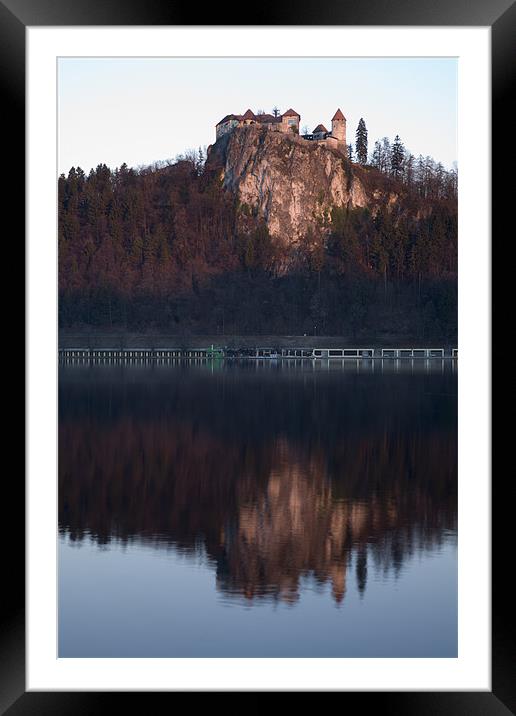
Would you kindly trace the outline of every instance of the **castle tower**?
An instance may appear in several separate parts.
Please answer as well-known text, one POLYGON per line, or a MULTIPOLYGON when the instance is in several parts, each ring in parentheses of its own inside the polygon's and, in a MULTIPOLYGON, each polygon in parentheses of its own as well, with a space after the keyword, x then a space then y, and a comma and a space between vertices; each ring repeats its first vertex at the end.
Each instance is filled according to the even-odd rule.
POLYGON ((346 143, 346 119, 340 109, 338 109, 332 119, 332 136, 340 142, 346 143))
POLYGON ((288 132, 293 132, 299 135, 300 116, 295 110, 289 109, 281 115, 281 126, 280 124, 281 131, 288 132))

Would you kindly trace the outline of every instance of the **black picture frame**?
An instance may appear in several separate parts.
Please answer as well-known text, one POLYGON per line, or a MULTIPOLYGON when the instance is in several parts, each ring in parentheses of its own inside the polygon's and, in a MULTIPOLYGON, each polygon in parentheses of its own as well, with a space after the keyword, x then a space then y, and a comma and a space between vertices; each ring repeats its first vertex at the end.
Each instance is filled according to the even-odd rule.
MULTIPOLYGON (((286 4, 275 6, 253 4, 252 13, 246 14, 246 5, 232 8, 230 18, 224 16, 217 3, 202 9, 203 25, 273 25, 490 26, 492 34, 492 163, 493 179, 492 202, 492 235, 501 243, 504 237, 502 229, 511 209, 511 182, 504 174, 506 166, 514 166, 509 156, 514 149, 506 134, 510 129, 506 114, 512 92, 515 66, 516 6, 511 0, 470 0, 372 0, 356 3, 335 0, 321 5, 299 0, 294 8, 286 4)), ((25 211, 25 30, 27 26, 100 25, 197 25, 199 8, 163 0, 0 0, 0 78, 4 108, 4 150, 12 154, 3 166, 8 175, 8 191, 3 200, 18 219, 11 234, 10 246, 21 250, 18 266, 24 266, 23 230, 25 211)), ((3 588, 2 628, 0 634, 0 712, 15 716, 34 713, 40 716, 66 714, 95 714, 125 708, 129 698, 131 707, 153 714, 164 706, 156 701, 166 699, 169 709, 175 702, 176 693, 80 692, 25 692, 25 547, 22 528, 25 518, 24 486, 21 474, 8 471, 11 492, 7 500, 10 523, 4 539, 14 566, 3 588)), ((493 572, 492 612, 492 692, 345 692, 340 695, 343 707, 367 706, 381 713, 416 716, 459 714, 494 716, 516 713, 515 644, 508 628, 512 621, 513 599, 507 580, 507 545, 511 545, 509 510, 511 481, 499 476, 493 484, 492 568, 493 572)), ((502 320, 501 309, 495 314, 494 305, 503 305, 497 288, 505 285, 502 269, 508 267, 504 259, 503 265, 493 264, 492 325, 493 334, 502 320)), ((507 446, 507 428, 498 424, 492 438, 492 450, 507 446)), ((10 329, 23 340, 19 317, 10 329)), ((494 397, 498 385, 493 372, 492 387, 494 397)), ((497 354, 492 350, 492 368, 497 354)), ((15 354, 20 368, 20 356, 15 354)))

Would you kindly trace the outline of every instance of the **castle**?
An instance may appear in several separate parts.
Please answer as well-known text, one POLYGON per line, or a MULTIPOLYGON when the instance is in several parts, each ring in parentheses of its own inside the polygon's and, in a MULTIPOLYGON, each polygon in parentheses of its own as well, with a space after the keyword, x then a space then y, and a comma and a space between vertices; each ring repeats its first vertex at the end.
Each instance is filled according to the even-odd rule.
MULTIPOLYGON (((236 128, 254 124, 275 131, 299 135, 300 116, 294 109, 289 109, 282 114, 271 114, 261 113, 255 114, 249 109, 242 115, 230 114, 225 116, 216 126, 216 140, 236 128)), ((327 130, 322 123, 316 126, 312 133, 301 134, 302 138, 308 141, 314 141, 327 143, 339 148, 344 148, 346 144, 346 119, 341 110, 337 109, 331 121, 331 131, 327 130)))

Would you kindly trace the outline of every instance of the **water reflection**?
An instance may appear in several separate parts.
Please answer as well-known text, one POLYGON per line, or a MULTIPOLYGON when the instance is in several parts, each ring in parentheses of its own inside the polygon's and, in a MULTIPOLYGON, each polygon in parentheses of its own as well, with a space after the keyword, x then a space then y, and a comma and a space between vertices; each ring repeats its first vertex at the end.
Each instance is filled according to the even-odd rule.
POLYGON ((349 574, 352 569, 361 594, 365 594, 371 569, 396 576, 409 556, 434 550, 456 530, 457 508, 456 376, 440 362, 436 372, 389 373, 328 371, 248 364, 222 364, 213 373, 210 366, 121 367, 107 366, 61 367, 59 402, 59 529, 75 542, 90 537, 98 543, 141 541, 196 557, 201 549, 206 556, 224 600, 255 604, 270 600, 294 605, 302 596, 307 577, 319 585, 329 584, 335 605, 344 601, 349 574))

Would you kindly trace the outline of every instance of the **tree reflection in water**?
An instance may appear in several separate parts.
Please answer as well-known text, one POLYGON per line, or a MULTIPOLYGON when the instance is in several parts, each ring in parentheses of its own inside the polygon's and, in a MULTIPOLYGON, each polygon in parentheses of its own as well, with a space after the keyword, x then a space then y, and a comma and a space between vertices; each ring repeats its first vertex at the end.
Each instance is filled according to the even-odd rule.
POLYGON ((344 600, 348 571, 354 569, 360 594, 366 590, 370 561, 378 571, 399 573, 407 556, 438 546, 457 526, 457 491, 456 378, 452 375, 358 375, 270 372, 233 367, 213 375, 194 368, 130 369, 72 367, 61 370, 59 404, 59 529, 74 541, 89 537, 100 543, 138 540, 196 556, 201 549, 215 569, 218 588, 227 599, 243 599, 248 603, 267 598, 294 604, 300 597, 303 579, 310 578, 317 585, 330 584, 335 602, 344 600))

